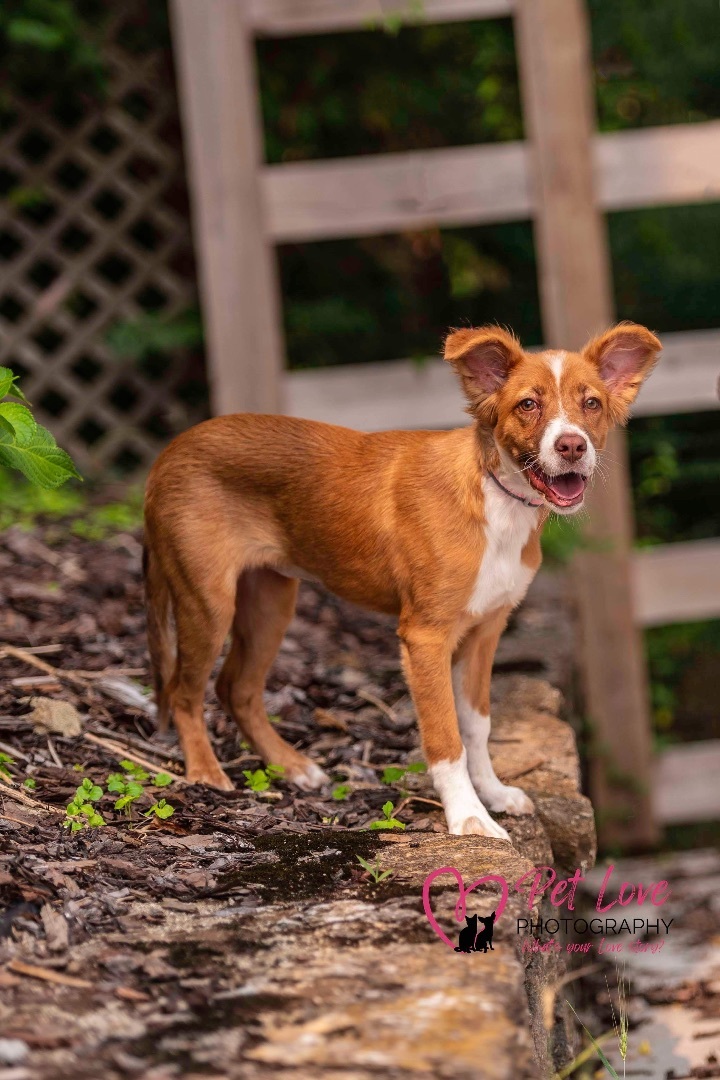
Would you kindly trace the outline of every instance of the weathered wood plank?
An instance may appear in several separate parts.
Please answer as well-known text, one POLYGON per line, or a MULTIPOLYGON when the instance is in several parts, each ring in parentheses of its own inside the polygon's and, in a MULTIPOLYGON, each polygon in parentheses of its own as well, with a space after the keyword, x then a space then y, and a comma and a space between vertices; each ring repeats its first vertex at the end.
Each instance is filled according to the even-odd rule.
POLYGON ((284 36, 357 30, 380 24, 389 16, 400 15, 411 21, 423 23, 437 23, 509 16, 514 8, 514 0, 423 0, 422 5, 406 0, 249 0, 249 16, 254 33, 263 36, 284 36))
MULTIPOLYGON (((612 321, 611 271, 606 233, 595 191, 592 140, 594 128, 589 25, 583 0, 518 0, 516 31, 525 121, 533 149, 535 187, 538 200, 535 220, 542 313, 546 341, 551 346, 576 348, 612 321)), ((630 597, 630 549, 633 532, 627 454, 623 435, 615 431, 611 442, 612 460, 604 484, 596 485, 589 499, 590 513, 589 529, 604 549, 581 554, 574 560, 581 636, 581 659, 586 706, 595 746, 590 762, 592 791, 602 842, 639 846, 653 843, 657 834, 650 797, 652 752, 647 681, 643 652, 630 597)))
MULTIPOLYGON (((385 430, 397 428, 444 428, 467 423, 468 419, 457 383, 445 362, 433 357, 421 365, 409 360, 347 365, 337 367, 289 372, 285 378, 286 407, 288 414, 338 424, 362 430, 385 430)), ((698 331, 662 335, 664 350, 660 364, 642 390, 633 408, 633 415, 661 415, 720 408, 716 392, 717 375, 720 368, 720 331, 698 331)))
POLYGON ((599 196, 603 208, 608 211, 662 205, 718 201, 720 197, 720 120, 692 124, 683 124, 604 134, 594 139, 595 164, 599 196))
MULTIPOLYGON (((275 242, 358 236, 435 224, 447 227, 526 219, 533 215, 538 199, 529 175, 529 147, 523 142, 506 143, 276 165, 264 168, 262 180, 267 211, 267 226, 275 242)), ((720 199, 720 120, 690 125, 680 125, 594 136, 593 141, 594 183, 600 208, 609 211, 663 204, 708 202, 720 199)))
POLYGON ((644 627, 686 621, 720 618, 720 539, 709 539, 699 541, 681 542, 638 550, 633 555, 633 587, 635 608, 638 620, 644 627))
POLYGON ((470 222, 506 221, 530 217, 533 205, 528 178, 528 150, 522 142, 495 145, 412 152, 338 160, 297 163, 267 167, 263 173, 268 229, 276 242, 366 235, 432 225, 454 226, 470 222))
POLYGON ((244 5, 220 0, 173 0, 171 10, 185 140, 189 158, 194 231, 199 260, 213 409, 217 413, 245 410, 272 411, 279 410, 283 353, 280 311, 274 269, 274 255, 264 224, 259 172, 261 158, 258 107, 252 52, 244 5))
POLYGON ((643 386, 633 408, 633 416, 668 415, 687 412, 713 410, 720 407, 717 393, 718 379, 720 375, 720 330, 662 334, 663 352, 658 365, 650 378, 643 386))
POLYGON ((720 740, 710 740, 671 747, 659 754, 656 764, 653 798, 654 810, 657 820, 663 824, 680 824, 701 821, 716 821, 720 816, 720 740))

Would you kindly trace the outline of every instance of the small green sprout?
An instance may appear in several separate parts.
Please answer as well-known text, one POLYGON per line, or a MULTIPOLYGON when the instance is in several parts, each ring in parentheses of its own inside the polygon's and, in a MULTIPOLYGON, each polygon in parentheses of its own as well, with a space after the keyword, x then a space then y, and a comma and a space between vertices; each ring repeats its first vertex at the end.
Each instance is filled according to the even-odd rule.
POLYGON ((102 798, 104 793, 102 788, 89 778, 85 777, 80 786, 76 789, 76 793, 73 802, 79 804, 97 802, 102 798))
POLYGON ((162 772, 155 774, 153 781, 153 786, 158 787, 165 787, 172 783, 173 778, 171 774, 162 772))
POLYGON ((265 769, 249 770, 244 770, 243 773, 246 779, 246 787, 255 792, 262 792, 269 789, 272 782, 280 777, 284 774, 285 770, 283 766, 268 764, 265 769))
POLYGON ((391 801, 387 801, 382 808, 384 818, 379 820, 371 822, 369 826, 370 830, 384 830, 397 828, 402 830, 406 829, 406 825, 393 816, 394 806, 391 801))
POLYGON ((374 865, 370 864, 367 860, 358 855, 357 859, 367 873, 371 875, 374 883, 377 884, 391 876, 393 872, 390 870, 382 870, 379 863, 379 856, 376 860, 374 865))
POLYGON ((149 773, 141 766, 129 760, 126 759, 119 762, 121 768, 131 775, 134 780, 140 783, 143 783, 149 779, 149 773))
POLYGON ((396 783, 402 780, 407 773, 423 773, 427 771, 427 765, 423 762, 415 762, 407 766, 388 766, 384 768, 382 776, 382 782, 386 784, 396 783))
POLYGON ((73 832, 86 828, 93 828, 106 825, 106 821, 95 807, 89 802, 72 801, 66 808, 67 817, 62 824, 73 832))
POLYGON ((23 787, 29 790, 34 790, 36 787, 36 783, 35 779, 31 777, 27 777, 23 782, 23 787))
POLYGON ((333 788, 332 797, 335 801, 343 801, 347 799, 351 791, 351 788, 349 784, 338 784, 333 788))
POLYGON ((149 817, 153 815, 161 819, 167 819, 175 813, 175 808, 171 805, 169 805, 164 798, 152 804, 150 808, 144 813, 143 817, 149 817))
POLYGON ((6 766, 14 764, 14 759, 9 755, 3 752, 0 752, 0 778, 8 782, 11 782, 11 774, 6 766))

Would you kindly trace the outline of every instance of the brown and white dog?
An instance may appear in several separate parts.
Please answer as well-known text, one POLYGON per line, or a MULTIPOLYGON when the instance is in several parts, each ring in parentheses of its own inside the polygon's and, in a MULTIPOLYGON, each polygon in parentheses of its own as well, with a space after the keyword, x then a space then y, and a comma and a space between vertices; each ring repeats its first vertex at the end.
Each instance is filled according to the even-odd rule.
POLYGON ((447 337, 444 354, 460 378, 474 423, 454 431, 398 431, 369 434, 294 418, 246 414, 214 418, 182 434, 161 454, 150 475, 146 499, 146 575, 149 641, 161 724, 173 713, 185 757, 188 780, 232 789, 211 747, 203 719, 205 685, 229 631, 233 639, 216 684, 221 703, 264 761, 283 766, 288 779, 309 790, 328 780, 318 765, 286 743, 268 721, 262 700, 266 677, 293 613, 299 578, 317 579, 346 600, 398 616, 403 665, 417 711, 425 756, 452 833, 508 837, 488 813, 529 814, 533 804, 521 789, 504 785, 495 774, 488 753, 491 667, 509 612, 522 600, 541 562, 540 533, 550 511, 565 515, 579 510, 610 427, 627 419, 629 407, 662 346, 645 327, 623 323, 590 342, 580 353, 553 350, 529 355, 511 334, 496 327, 456 330, 447 337))

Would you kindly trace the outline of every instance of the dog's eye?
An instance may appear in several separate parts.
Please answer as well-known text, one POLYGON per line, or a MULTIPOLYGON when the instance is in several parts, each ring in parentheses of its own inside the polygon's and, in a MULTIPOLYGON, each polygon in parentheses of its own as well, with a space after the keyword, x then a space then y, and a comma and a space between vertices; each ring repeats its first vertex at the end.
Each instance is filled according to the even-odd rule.
POLYGON ((594 397, 591 397, 585 400, 584 406, 586 409, 595 410, 600 408, 600 400, 594 397))
POLYGON ((538 406, 537 402, 533 399, 528 398, 523 400, 519 403, 519 407, 521 411, 528 412, 535 410, 538 406))

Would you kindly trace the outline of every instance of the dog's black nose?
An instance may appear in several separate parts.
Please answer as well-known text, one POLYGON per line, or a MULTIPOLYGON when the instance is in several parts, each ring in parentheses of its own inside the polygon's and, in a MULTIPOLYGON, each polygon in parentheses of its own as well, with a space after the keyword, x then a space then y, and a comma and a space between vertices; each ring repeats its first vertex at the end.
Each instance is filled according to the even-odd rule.
POLYGON ((572 463, 578 461, 585 453, 587 449, 587 444, 585 439, 581 435, 568 433, 559 436, 555 443, 555 449, 564 459, 572 463))

